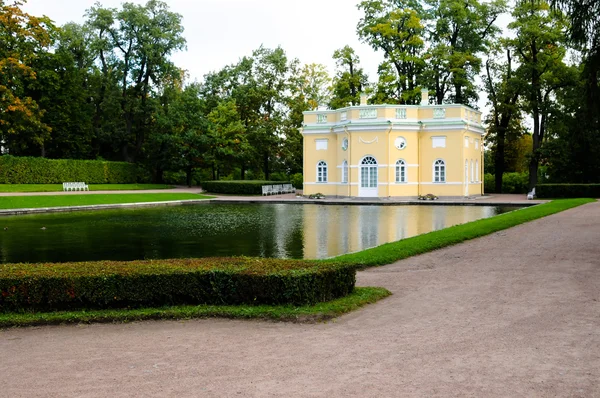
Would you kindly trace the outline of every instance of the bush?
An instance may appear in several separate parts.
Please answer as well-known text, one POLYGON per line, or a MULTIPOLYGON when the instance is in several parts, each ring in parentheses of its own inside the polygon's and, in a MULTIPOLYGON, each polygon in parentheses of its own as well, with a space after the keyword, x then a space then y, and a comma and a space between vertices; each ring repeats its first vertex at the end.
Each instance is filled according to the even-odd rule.
MULTIPOLYGON (((529 182, 527 173, 504 173, 502 180, 502 193, 515 194, 526 194, 528 191, 528 184, 529 182)), ((495 193, 495 176, 491 174, 484 174, 484 193, 495 193)))
POLYGON ((538 184, 536 187, 536 196, 539 198, 600 198, 600 184, 538 184))
POLYGON ((202 189, 207 192, 213 193, 232 194, 242 194, 253 195, 251 194, 262 195, 262 185, 272 185, 289 184, 289 181, 268 181, 246 180, 243 181, 239 180, 234 180, 232 181, 205 181, 201 183, 202 189))
POLYGON ((169 260, 149 260, 126 262, 105 261, 81 263, 31 264, 0 264, 0 312, 9 312, 39 310, 48 311, 78 309, 145 307, 182 304, 259 305, 263 304, 274 305, 286 304, 299 305, 313 304, 345 296, 352 292, 355 284, 356 271, 355 267, 321 263, 313 261, 253 258, 232 258, 181 259, 169 260))
POLYGON ((303 174, 301 173, 297 173, 293 175, 292 174, 291 180, 293 187, 297 189, 303 189, 303 174))
POLYGON ((96 160, 78 160, 64 159, 56 160, 32 157, 16 157, 5 155, 0 157, 0 184, 55 184, 65 182, 85 182, 89 184, 101 184, 134 183, 148 181, 149 175, 135 164, 124 162, 112 162, 96 160))

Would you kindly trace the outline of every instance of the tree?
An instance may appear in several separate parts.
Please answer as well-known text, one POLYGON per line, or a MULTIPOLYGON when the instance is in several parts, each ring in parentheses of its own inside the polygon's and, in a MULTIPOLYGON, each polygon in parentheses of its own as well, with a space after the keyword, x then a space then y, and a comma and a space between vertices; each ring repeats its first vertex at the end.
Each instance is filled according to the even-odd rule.
POLYGON ((335 109, 360 104, 360 94, 365 90, 368 85, 368 77, 364 71, 360 66, 360 59, 349 45, 335 51, 333 57, 336 63, 336 74, 333 80, 332 97, 328 107, 335 109))
POLYGON ((481 55, 486 52, 490 44, 490 40, 494 38, 500 30, 494 24, 499 15, 506 10, 505 0, 497 0, 482 3, 477 0, 428 0, 428 8, 427 35, 429 47, 425 56, 427 60, 427 75, 430 87, 434 87, 436 104, 442 104, 446 99, 451 102, 470 105, 476 102, 478 98, 475 78, 480 72, 482 62, 481 55))
POLYGON ((121 10, 101 8, 98 4, 88 11, 88 24, 97 36, 94 47, 97 52, 104 84, 101 89, 101 95, 104 101, 107 88, 115 78, 120 92, 120 110, 122 122, 121 136, 113 137, 120 144, 123 160, 134 161, 141 151, 151 119, 154 104, 150 101, 152 90, 178 71, 168 58, 172 53, 185 47, 185 40, 182 35, 181 15, 169 11, 167 4, 157 0, 150 0, 143 6, 124 2, 121 10))
POLYGON ((525 108, 530 114, 533 121, 532 144, 532 154, 529 167, 529 189, 534 188, 537 183, 537 177, 540 158, 540 151, 545 136, 548 118, 552 112, 557 110, 553 107, 552 101, 556 91, 573 83, 570 69, 564 64, 563 60, 566 50, 564 46, 566 22, 562 13, 551 11, 548 3, 537 0, 521 0, 517 4, 513 12, 514 21, 508 26, 516 32, 516 37, 512 43, 519 58, 520 65, 517 72, 523 83, 522 88, 524 99, 525 108))
POLYGON ((42 119, 45 111, 40 108, 38 103, 26 94, 26 86, 38 77, 32 66, 38 55, 47 52, 52 42, 51 37, 48 31, 55 28, 47 17, 40 18, 32 16, 24 12, 20 8, 24 3, 17 0, 10 3, 0 0, 0 67, 0 139, 12 154, 18 154, 28 150, 32 145, 44 155, 44 145, 50 136, 51 129, 42 119))
POLYGON ((502 193, 502 178, 506 165, 505 157, 506 147, 506 139, 519 136, 522 131, 520 124, 520 110, 518 102, 521 82, 514 74, 512 54, 507 42, 503 41, 500 45, 495 47, 491 57, 486 62, 486 75, 484 81, 484 86, 488 95, 488 100, 491 107, 491 112, 487 121, 488 129, 486 140, 492 144, 494 157, 495 183, 495 192, 502 193), (506 58, 502 59, 502 51, 506 52, 506 58))
MULTIPOLYGON (((395 79, 393 87, 393 98, 394 102, 406 104, 420 104, 420 90, 423 83, 423 72, 425 65, 423 54, 425 44, 423 39, 424 29, 421 16, 425 13, 418 0, 364 0, 357 7, 364 12, 364 16, 358 23, 357 32, 360 39, 374 49, 383 51, 385 59, 386 71, 391 71, 390 66, 392 66, 395 73, 395 79)), ((386 88, 386 92, 392 91, 386 88)), ((386 78, 390 76, 388 72, 386 78)))
POLYGON ((319 106, 323 106, 330 102, 331 94, 331 80, 325 65, 312 63, 306 65, 301 69, 298 81, 300 91, 302 95, 306 100, 310 110, 316 110, 319 106))

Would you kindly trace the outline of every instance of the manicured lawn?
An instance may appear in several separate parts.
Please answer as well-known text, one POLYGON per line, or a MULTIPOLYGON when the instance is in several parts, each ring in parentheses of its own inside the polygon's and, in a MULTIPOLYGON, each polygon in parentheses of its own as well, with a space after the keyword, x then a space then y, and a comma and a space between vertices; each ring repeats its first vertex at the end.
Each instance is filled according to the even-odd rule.
POLYGON ((479 237, 572 208, 595 201, 593 199, 564 199, 517 210, 492 217, 454 226, 440 230, 385 244, 359 252, 347 254, 321 261, 332 261, 339 264, 353 265, 362 268, 391 264, 396 261, 479 237))
POLYGON ((251 319, 261 319, 300 322, 310 322, 325 321, 357 309, 365 305, 373 303, 390 295, 389 291, 383 288, 369 287, 357 287, 351 294, 342 298, 312 306, 270 306, 266 305, 256 306, 243 305, 237 306, 223 306, 205 305, 113 310, 92 310, 65 312, 31 313, 0 313, 0 328, 19 326, 27 326, 53 324, 101 322, 126 322, 153 319, 184 319, 217 317, 251 319))
MULTIPOLYGON (((0 192, 56 192, 63 191, 62 184, 0 184, 0 192)), ((169 189, 174 187, 170 185, 160 184, 88 184, 90 191, 111 190, 138 190, 161 189, 169 189)))
POLYGON ((212 197, 203 195, 187 193, 141 193, 139 194, 95 194, 91 195, 87 194, 51 195, 45 196, 8 196, 0 197, 0 209, 38 208, 47 207, 78 206, 106 204, 134 203, 167 201, 208 199, 212 197))

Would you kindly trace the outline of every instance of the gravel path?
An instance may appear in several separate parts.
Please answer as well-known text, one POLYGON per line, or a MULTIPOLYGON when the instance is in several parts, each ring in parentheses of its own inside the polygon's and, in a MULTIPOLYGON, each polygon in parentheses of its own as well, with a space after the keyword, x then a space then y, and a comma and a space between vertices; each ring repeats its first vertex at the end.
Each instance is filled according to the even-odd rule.
POLYGON ((359 273, 359 285, 387 286, 395 295, 374 305, 331 322, 315 325, 223 320, 206 320, 12 329, 0 332, 0 397, 353 397, 461 396, 488 397, 600 397, 600 203, 596 202, 466 243, 359 273))

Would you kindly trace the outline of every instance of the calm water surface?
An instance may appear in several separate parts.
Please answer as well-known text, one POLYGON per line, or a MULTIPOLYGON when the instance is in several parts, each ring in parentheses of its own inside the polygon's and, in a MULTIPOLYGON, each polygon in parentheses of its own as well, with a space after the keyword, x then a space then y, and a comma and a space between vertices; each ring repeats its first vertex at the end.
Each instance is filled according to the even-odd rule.
POLYGON ((0 262, 48 262, 151 259, 242 255, 289 258, 323 258, 361 250, 385 243, 514 210, 514 207, 470 206, 354 206, 271 204, 209 204, 205 205, 113 210, 4 217, 0 218, 0 262))

